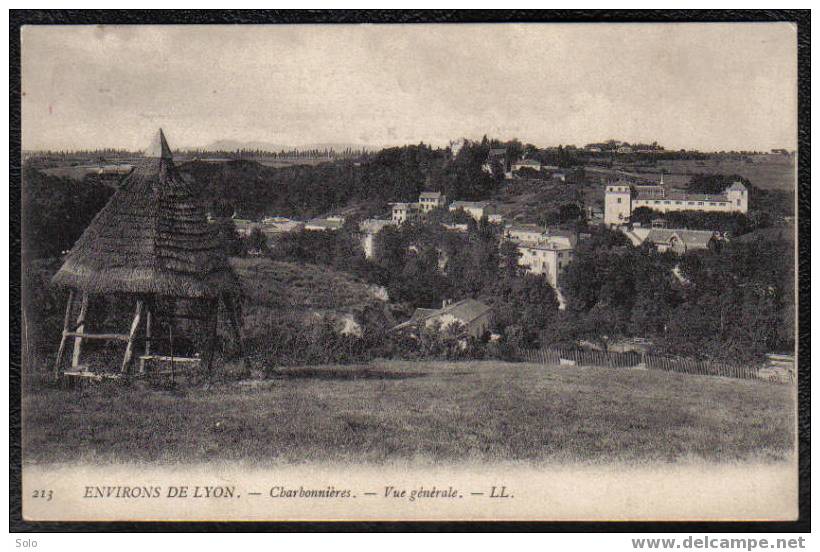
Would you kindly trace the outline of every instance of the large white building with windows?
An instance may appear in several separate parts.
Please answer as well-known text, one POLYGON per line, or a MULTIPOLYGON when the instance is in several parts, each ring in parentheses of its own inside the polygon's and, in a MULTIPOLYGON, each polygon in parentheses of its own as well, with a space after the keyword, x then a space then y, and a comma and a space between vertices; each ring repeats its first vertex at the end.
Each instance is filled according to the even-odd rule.
POLYGON ((496 214, 496 208, 493 203, 480 201, 479 202, 467 201, 454 201, 449 206, 449 211, 453 212, 461 209, 477 221, 480 221, 485 216, 489 217, 496 214))
POLYGON ((742 183, 736 182, 719 194, 696 194, 666 190, 664 186, 634 186, 624 182, 607 185, 605 193, 605 205, 604 222, 608 225, 618 225, 628 223, 634 209, 646 207, 659 212, 682 211, 731 212, 748 213, 748 191, 742 183))
POLYGON ((420 208, 423 213, 427 213, 435 209, 447 207, 447 199, 445 195, 440 192, 435 192, 425 191, 420 194, 418 202, 420 208))
POLYGON ((519 243, 517 247, 520 254, 519 265, 527 268, 528 272, 535 274, 543 274, 554 289, 558 289, 558 278, 561 272, 569 265, 573 258, 573 247, 569 239, 565 237, 553 236, 539 243, 519 243))

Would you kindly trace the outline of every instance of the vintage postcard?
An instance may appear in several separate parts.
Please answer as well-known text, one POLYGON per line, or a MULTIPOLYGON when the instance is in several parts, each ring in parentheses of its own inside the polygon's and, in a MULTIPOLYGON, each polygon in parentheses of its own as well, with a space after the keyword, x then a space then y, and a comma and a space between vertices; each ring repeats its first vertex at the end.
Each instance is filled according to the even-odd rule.
POLYGON ((27 521, 558 520, 794 520, 798 516, 796 326, 797 33, 788 23, 529 24, 24 26, 21 31, 22 173, 22 515, 27 521))

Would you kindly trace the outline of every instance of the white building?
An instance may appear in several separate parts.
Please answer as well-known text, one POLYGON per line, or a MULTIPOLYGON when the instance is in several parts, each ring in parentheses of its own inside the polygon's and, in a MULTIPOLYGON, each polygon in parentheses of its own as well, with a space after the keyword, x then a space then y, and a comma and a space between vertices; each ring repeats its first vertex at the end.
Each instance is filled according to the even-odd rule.
POLYGON ((531 169, 536 171, 540 171, 542 167, 540 161, 533 159, 522 159, 513 163, 511 169, 512 172, 515 172, 521 169, 526 168, 531 169))
POLYGON ((418 204, 423 213, 427 213, 435 209, 445 207, 447 202, 446 196, 440 192, 422 192, 419 196, 418 204))
POLYGON ((266 234, 285 233, 303 229, 306 223, 280 216, 275 216, 273 217, 265 217, 262 221, 262 229, 266 234))
POLYGON ((451 326, 455 324, 461 327, 463 336, 482 337, 489 329, 491 307, 473 299, 466 299, 456 303, 444 302, 441 309, 417 309, 409 320, 394 327, 391 331, 412 330, 419 327, 431 328, 437 325, 441 331, 445 331, 451 326))
POLYGON ((493 203, 487 202, 454 201, 450 205, 448 210, 452 212, 460 210, 464 211, 477 221, 480 221, 482 217, 496 214, 496 209, 493 203))
POLYGON ((725 238, 718 232, 706 230, 672 229, 662 228, 634 228, 624 232, 633 245, 637 247, 644 243, 649 243, 661 253, 670 251, 680 255, 690 251, 709 249, 714 242, 722 242, 725 238))
POLYGON ((317 218, 307 221, 304 226, 304 231, 336 231, 342 228, 344 224, 344 217, 328 217, 326 218, 317 218))
POLYGON ((419 218, 421 210, 419 203, 405 203, 401 202, 392 204, 392 221, 396 224, 401 224, 409 220, 415 220, 419 218))
POLYGON ((549 235, 537 242, 518 242, 517 247, 520 254, 518 262, 519 266, 525 267, 528 272, 535 274, 543 274, 554 289, 558 291, 558 277, 574 258, 574 243, 570 237, 561 235, 549 235))
POLYGON ((364 249, 365 258, 370 259, 375 256, 375 239, 377 234, 384 228, 395 224, 392 220, 374 219, 368 219, 361 222, 359 226, 359 229, 362 234, 361 239, 362 248, 364 249))
POLYGON ((634 209, 641 207, 646 207, 660 212, 681 211, 729 212, 748 213, 748 191, 742 183, 735 182, 720 194, 695 194, 680 192, 669 192, 662 186, 632 186, 627 183, 620 182, 607 186, 605 194, 605 212, 604 223, 610 225, 618 225, 628 222, 634 209))
POLYGON ((504 234, 505 239, 518 242, 529 243, 538 243, 544 241, 547 237, 546 231, 541 227, 535 224, 519 224, 517 225, 510 225, 505 227, 504 234))

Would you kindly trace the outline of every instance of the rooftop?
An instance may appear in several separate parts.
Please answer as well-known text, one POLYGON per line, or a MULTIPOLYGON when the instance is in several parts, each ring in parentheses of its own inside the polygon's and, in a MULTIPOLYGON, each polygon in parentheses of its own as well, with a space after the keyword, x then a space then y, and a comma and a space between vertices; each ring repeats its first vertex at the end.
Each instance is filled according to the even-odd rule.
POLYGON ((710 240, 715 236, 715 232, 706 230, 670 229, 652 228, 647 236, 645 240, 655 244, 660 243, 668 243, 674 236, 682 241, 689 247, 697 246, 702 247, 707 247, 710 240))
POLYGON ((232 292, 238 288, 238 280, 230 268, 216 228, 208 223, 205 206, 190 184, 178 172, 163 132, 159 130, 144 157, 136 162, 134 170, 123 179, 120 187, 92 221, 72 248, 54 279, 54 283, 92 293, 118 292, 165 295, 179 297, 215 297, 227 291, 232 292))
POLYGON ((336 230, 342 228, 344 223, 340 220, 336 219, 330 219, 317 218, 307 221, 306 226, 307 227, 319 228, 336 230))
POLYGON ((481 302, 470 298, 448 305, 441 309, 416 309, 411 318, 407 321, 394 327, 393 330, 403 329, 439 316, 448 315, 466 325, 472 322, 488 312, 492 308, 481 302))
POLYGON ((462 201, 453 201, 450 205, 450 209, 468 208, 481 209, 488 207, 491 203, 484 201, 480 202, 462 201))

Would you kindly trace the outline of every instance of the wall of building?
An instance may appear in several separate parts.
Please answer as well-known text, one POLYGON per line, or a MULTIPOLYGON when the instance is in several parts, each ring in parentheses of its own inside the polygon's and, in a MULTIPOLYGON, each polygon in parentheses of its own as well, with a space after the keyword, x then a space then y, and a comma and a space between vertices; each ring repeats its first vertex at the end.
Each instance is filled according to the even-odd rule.
POLYGON ((731 212, 747 212, 739 206, 728 200, 722 201, 701 201, 658 199, 637 199, 632 202, 633 209, 640 207, 647 207, 660 212, 679 211, 731 212))
POLYGON ((611 185, 606 187, 604 222, 608 225, 618 225, 627 223, 633 210, 640 207, 646 207, 661 212, 680 211, 733 212, 748 213, 748 192, 744 190, 729 190, 711 200, 691 199, 684 197, 674 198, 654 197, 648 198, 644 197, 632 199, 630 187, 621 185, 611 185))
POLYGON ((631 214, 632 207, 631 204, 631 189, 627 186, 607 186, 605 193, 604 223, 608 225, 614 225, 627 223, 631 214))
POLYGON ((527 267, 528 272, 535 274, 544 274, 548 282, 554 289, 558 289, 558 277, 573 259, 573 252, 570 250, 554 250, 542 248, 535 248, 522 245, 517 248, 521 254, 518 262, 520 266, 527 267))

